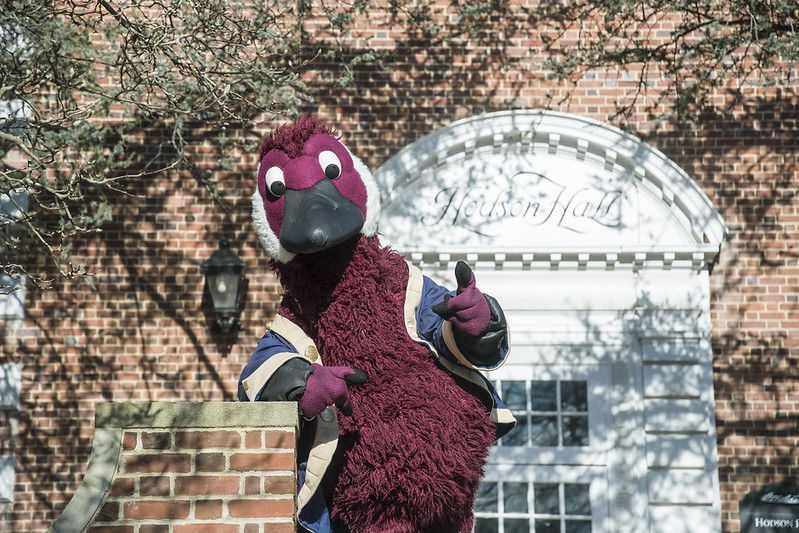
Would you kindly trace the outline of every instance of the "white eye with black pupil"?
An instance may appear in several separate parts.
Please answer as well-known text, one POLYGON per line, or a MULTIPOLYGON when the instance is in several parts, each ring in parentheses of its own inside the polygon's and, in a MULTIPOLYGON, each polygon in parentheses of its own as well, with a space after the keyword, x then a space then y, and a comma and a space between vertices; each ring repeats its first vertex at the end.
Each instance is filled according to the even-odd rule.
POLYGON ((336 154, 326 149, 319 154, 318 158, 320 165, 324 171, 326 177, 330 179, 338 179, 341 175, 341 164, 336 154))
POLYGON ((279 197, 283 195, 285 191, 285 181, 282 169, 276 166, 268 169, 265 176, 266 186, 267 190, 275 197, 279 197))

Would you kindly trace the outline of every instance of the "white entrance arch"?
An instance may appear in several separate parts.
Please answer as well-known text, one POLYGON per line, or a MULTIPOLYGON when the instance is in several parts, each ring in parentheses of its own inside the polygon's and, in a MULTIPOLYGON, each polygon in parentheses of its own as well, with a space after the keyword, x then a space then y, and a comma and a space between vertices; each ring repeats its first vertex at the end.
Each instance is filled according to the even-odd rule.
POLYGON ((565 113, 514 110, 471 117, 442 128, 403 148, 374 173, 382 191, 381 240, 405 255, 432 277, 451 286, 454 263, 462 258, 474 267, 480 288, 498 298, 507 314, 513 340, 510 361, 492 375, 521 424, 493 450, 477 509, 478 531, 535 531, 536 523, 560 531, 622 532, 721 531, 712 380, 708 276, 727 230, 709 199, 682 169, 655 148, 611 126, 565 113))

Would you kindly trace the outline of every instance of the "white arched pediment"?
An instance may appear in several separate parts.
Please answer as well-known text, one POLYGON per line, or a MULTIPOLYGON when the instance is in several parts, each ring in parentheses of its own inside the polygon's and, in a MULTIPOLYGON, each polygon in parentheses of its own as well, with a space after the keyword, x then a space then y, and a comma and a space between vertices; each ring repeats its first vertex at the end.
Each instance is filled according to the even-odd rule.
POLYGON ((383 193, 381 229, 383 241, 419 260, 438 262, 436 255, 454 259, 467 256, 481 260, 519 262, 524 266, 539 264, 614 267, 625 265, 706 268, 714 259, 727 230, 717 210, 690 177, 662 153, 632 135, 605 124, 574 115, 545 111, 514 110, 487 114, 460 120, 429 134, 401 150, 374 173, 383 193))

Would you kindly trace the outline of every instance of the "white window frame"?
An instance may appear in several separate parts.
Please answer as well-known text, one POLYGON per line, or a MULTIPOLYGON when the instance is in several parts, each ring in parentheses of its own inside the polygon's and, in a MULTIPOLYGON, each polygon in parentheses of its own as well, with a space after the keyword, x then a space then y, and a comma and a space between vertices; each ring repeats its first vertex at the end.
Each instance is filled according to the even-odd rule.
POLYGON ((609 434, 610 370, 606 365, 562 366, 517 365, 508 363, 488 376, 492 381, 501 383, 503 379, 518 381, 585 381, 587 385, 588 401, 588 420, 589 446, 524 447, 504 445, 501 441, 497 446, 492 447, 489 462, 493 464, 520 464, 543 465, 561 464, 606 465, 609 434))
MULTIPOLYGON (((21 365, 17 363, 1 363, 0 368, 0 411, 9 412, 18 411, 20 406, 21 374, 21 365)), ((15 478, 15 462, 14 455, 1 455, 0 460, 0 502, 13 502, 15 478)), ((13 431, 13 427, 8 429, 13 431)))
MULTIPOLYGON (((24 319, 24 304, 26 293, 26 283, 27 279, 24 274, 12 276, 5 274, 0 274, 0 320, 17 319, 24 319)), ((0 225, 15 225, 28 209, 28 191, 21 190, 13 191, 9 194, 0 194, 0 225)))
POLYGON ((14 455, 0 455, 0 503, 10 503, 14 501, 15 469, 15 459, 14 455))
MULTIPOLYGON (((556 465, 552 466, 509 464, 491 464, 486 467, 483 481, 492 482, 553 483, 567 483, 588 484, 591 507, 591 524, 593 533, 611 532, 608 501, 608 483, 607 468, 601 466, 583 465, 556 465)), ((499 498, 499 508, 497 513, 476 512, 474 517, 498 519, 499 524, 498 533, 504 533, 503 519, 505 516, 502 498, 499 498)), ((534 509, 533 502, 529 502, 528 513, 532 521, 534 516, 534 509)), ((508 517, 519 517, 516 513, 508 517)), ((535 531, 531 526, 530 531, 535 531)))

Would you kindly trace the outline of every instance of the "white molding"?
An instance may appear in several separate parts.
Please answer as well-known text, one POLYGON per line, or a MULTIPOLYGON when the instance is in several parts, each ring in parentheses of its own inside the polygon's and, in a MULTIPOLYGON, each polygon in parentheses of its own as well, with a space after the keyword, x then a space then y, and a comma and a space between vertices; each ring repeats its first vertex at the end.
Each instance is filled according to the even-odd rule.
POLYGON ((514 110, 485 114, 460 120, 420 138, 390 158, 373 174, 381 189, 384 216, 383 223, 387 243, 418 261, 419 254, 433 262, 441 262, 445 254, 453 254, 453 261, 466 253, 451 248, 446 236, 437 231, 431 235, 414 235, 416 246, 407 246, 407 227, 395 229, 391 223, 409 215, 394 209, 414 198, 422 186, 429 187, 440 179, 436 169, 449 173, 500 154, 516 157, 543 156, 565 162, 577 162, 588 172, 612 176, 644 195, 678 226, 685 241, 664 247, 633 246, 593 247, 584 245, 591 241, 590 235, 576 245, 571 243, 561 250, 537 247, 533 249, 515 250, 485 242, 478 247, 481 261, 485 259, 498 268, 504 268, 507 262, 518 262, 524 268, 569 269, 657 268, 661 269, 684 268, 698 270, 711 268, 727 230, 722 218, 706 195, 684 171, 661 152, 634 136, 611 126, 584 117, 549 111, 514 110), (437 252, 438 258, 429 257, 437 252))
POLYGON ((444 245, 434 250, 412 249, 399 250, 417 267, 445 270, 453 267, 459 261, 466 261, 474 269, 503 270, 566 270, 613 271, 617 270, 637 272, 641 270, 683 270, 698 271, 711 269, 718 253, 718 247, 711 244, 699 244, 694 247, 640 248, 620 247, 614 250, 602 248, 581 248, 577 250, 566 248, 538 248, 534 251, 506 249, 499 251, 486 250, 477 251, 444 245))

